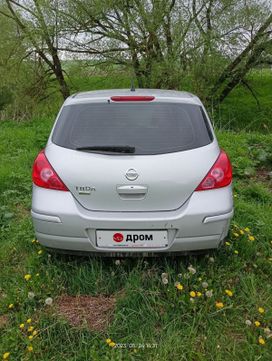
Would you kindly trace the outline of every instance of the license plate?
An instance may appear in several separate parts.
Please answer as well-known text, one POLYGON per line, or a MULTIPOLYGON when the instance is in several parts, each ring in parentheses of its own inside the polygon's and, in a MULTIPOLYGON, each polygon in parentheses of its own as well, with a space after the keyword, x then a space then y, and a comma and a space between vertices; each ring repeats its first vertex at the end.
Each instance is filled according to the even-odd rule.
POLYGON ((124 230, 107 230, 105 231, 99 230, 96 231, 97 242, 97 246, 103 248, 140 248, 164 248, 168 246, 167 231, 162 230, 150 231, 141 230, 137 231, 124 230))

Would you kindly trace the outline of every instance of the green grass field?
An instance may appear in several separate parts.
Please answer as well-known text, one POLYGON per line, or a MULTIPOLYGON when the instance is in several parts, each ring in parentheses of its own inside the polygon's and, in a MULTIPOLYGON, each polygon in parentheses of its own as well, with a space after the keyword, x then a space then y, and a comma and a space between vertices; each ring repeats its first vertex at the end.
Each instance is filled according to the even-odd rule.
MULTIPOLYGON (((81 258, 52 255, 35 242, 30 216, 31 198, 31 167, 36 154, 45 145, 55 114, 51 113, 25 122, 4 121, 0 125, 0 333, 0 358, 5 355, 9 360, 87 360, 212 361, 272 361, 272 243, 272 186, 271 182, 272 146, 271 136, 265 127, 255 126, 263 133, 243 131, 226 131, 218 122, 217 131, 220 144, 230 155, 234 170, 234 189, 235 213, 230 234, 225 245, 220 250, 201 256, 146 259, 117 259, 81 258), (60 296, 101 296, 101 302, 107 305, 110 296, 116 300, 107 326, 96 330, 89 326, 98 317, 92 308, 87 310, 87 317, 91 323, 78 325, 67 317, 59 315, 60 296), (162 273, 167 273, 167 285, 162 279, 162 273), (47 298, 52 298, 52 305, 44 304, 47 298), (111 339, 113 343, 107 344, 106 339, 111 339)), ((244 89, 238 89, 225 103, 224 118, 232 108, 238 123, 232 128, 237 129, 237 124, 247 124, 244 110, 250 108, 248 117, 257 107, 244 89)), ((267 88, 264 97, 260 96, 260 104, 265 104, 262 121, 271 124, 271 95, 267 88)), ((84 89, 108 87, 115 82, 108 78, 101 84, 101 78, 96 78, 92 87, 80 79, 75 87, 84 89)), ((272 81, 269 77, 265 84, 272 81)))

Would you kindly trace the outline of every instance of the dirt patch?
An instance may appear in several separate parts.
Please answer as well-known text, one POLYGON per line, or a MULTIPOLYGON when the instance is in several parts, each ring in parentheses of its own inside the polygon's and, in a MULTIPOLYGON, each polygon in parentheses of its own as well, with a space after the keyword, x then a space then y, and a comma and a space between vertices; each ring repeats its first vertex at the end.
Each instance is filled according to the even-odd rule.
POLYGON ((18 213, 19 217, 24 218, 29 217, 30 215, 30 209, 29 209, 25 207, 21 204, 17 204, 16 207, 16 209, 18 213))
POLYGON ((272 172, 265 169, 257 169, 256 174, 256 179, 259 181, 266 183, 271 190, 272 188, 272 172))
POLYGON ((57 314, 63 317, 73 326, 82 326, 87 325, 90 330, 95 331, 103 331, 106 329, 112 315, 115 306, 116 300, 113 296, 109 297, 103 296, 73 296, 63 295, 57 299, 56 304, 56 308, 57 314))
POLYGON ((8 317, 5 315, 1 315, 0 318, 0 329, 5 327, 8 323, 8 317))

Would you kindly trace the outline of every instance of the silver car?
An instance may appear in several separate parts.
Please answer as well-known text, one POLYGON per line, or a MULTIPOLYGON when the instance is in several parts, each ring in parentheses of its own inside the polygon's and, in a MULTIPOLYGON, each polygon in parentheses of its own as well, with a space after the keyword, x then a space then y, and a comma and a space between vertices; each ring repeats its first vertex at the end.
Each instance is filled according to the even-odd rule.
POLYGON ((38 154, 33 167, 33 180, 32 217, 37 239, 46 247, 71 253, 82 252, 109 255, 133 255, 171 254, 183 252, 218 248, 228 233, 231 218, 233 214, 232 181, 232 168, 227 154, 219 148, 210 120, 199 98, 187 92, 148 89, 126 90, 113 90, 84 92, 70 96, 64 103, 57 117, 45 149, 38 154))

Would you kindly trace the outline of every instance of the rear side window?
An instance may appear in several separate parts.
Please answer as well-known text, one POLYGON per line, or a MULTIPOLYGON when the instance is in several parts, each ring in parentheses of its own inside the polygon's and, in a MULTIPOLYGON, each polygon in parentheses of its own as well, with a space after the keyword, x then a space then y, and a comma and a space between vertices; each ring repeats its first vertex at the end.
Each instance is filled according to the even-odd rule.
POLYGON ((135 154, 141 155, 158 154, 168 153, 189 150, 207 145, 212 141, 212 134, 201 107, 197 105, 177 103, 100 103, 76 104, 65 106, 62 111, 55 127, 52 140, 56 145, 71 149, 88 146, 131 146, 135 147, 135 154))

